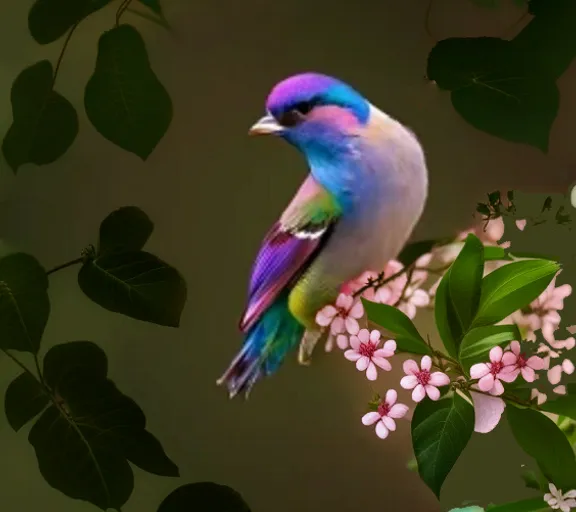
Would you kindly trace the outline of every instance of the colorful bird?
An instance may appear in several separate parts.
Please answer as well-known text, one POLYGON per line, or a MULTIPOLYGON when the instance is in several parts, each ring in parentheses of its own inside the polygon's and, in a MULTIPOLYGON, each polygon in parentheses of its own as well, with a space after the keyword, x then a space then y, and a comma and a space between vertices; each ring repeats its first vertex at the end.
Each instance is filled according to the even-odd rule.
POLYGON ((349 85, 337 79, 317 73, 303 73, 288 78, 278 83, 269 94, 266 104, 267 114, 251 127, 249 134, 272 134, 284 139, 297 148, 307 160, 310 172, 287 208, 265 237, 252 269, 247 305, 239 326, 245 336, 243 346, 217 384, 226 384, 231 398, 242 392, 247 397, 254 384, 261 378, 275 373, 287 355, 300 344, 298 360, 302 364, 308 364, 311 352, 323 332, 314 319, 319 309, 335 301, 343 284, 369 270, 379 271, 401 251, 421 215, 427 198, 428 180, 425 156, 416 136, 400 123, 374 106, 349 85))

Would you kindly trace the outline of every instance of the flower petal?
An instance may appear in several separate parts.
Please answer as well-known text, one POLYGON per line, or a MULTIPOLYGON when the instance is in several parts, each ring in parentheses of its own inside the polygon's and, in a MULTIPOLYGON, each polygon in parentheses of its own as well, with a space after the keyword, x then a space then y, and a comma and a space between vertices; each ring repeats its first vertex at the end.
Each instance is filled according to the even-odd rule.
POLYGON ((544 368, 545 364, 543 359, 537 356, 531 356, 526 362, 527 366, 534 370, 541 370, 544 368))
POLYGON ((517 219, 515 222, 517 228, 521 231, 523 231, 526 226, 527 222, 527 220, 525 219, 517 219))
POLYGON ((566 386, 565 385, 562 385, 554 387, 552 391, 556 394, 565 395, 567 394, 566 386))
POLYGON ((348 347, 349 341, 349 340, 347 336, 343 334, 339 334, 336 338, 336 343, 338 347, 342 350, 344 350, 348 347))
POLYGON ((372 361, 370 361, 367 368, 366 373, 367 380, 374 381, 377 379, 378 375, 377 369, 375 365, 372 361))
POLYGON ((448 375, 442 372, 433 372, 430 376, 429 383, 430 385, 435 386, 444 386, 449 384, 450 383, 450 379, 448 375))
POLYGON ((369 340, 376 345, 378 345, 380 341, 381 335, 380 331, 375 329, 371 331, 370 330, 369 340))
POLYGON ((362 423, 366 426, 372 425, 373 424, 380 420, 381 418, 380 414, 377 412, 373 411, 367 413, 363 415, 362 419, 362 423))
POLYGON ((385 402, 389 405, 387 406, 392 406, 396 403, 397 399, 397 392, 393 389, 389 389, 386 393, 385 398, 385 402))
POLYGON ((493 397, 471 391, 471 396, 474 404, 475 422, 474 431, 480 433, 486 433, 490 432, 496 427, 500 420, 506 406, 504 401, 497 397, 493 397))
POLYGON ((432 365, 432 361, 429 355, 424 355, 421 360, 421 364, 420 366, 422 370, 430 370, 432 365))
POLYGON ((352 305, 354 300, 352 296, 345 294, 341 293, 338 297, 336 301, 336 306, 343 309, 348 310, 350 309, 352 305))
POLYGON ((412 389, 418 384, 418 380, 416 376, 412 375, 408 375, 408 376, 403 377, 400 382, 400 386, 404 389, 408 389, 406 390, 412 389))
POLYGON ((349 333, 353 335, 354 335, 358 333, 360 329, 358 321, 354 318, 353 318, 349 316, 345 318, 345 330, 349 333))
POLYGON ((336 308, 332 305, 328 305, 319 311, 316 316, 316 323, 321 326, 324 327, 328 326, 332 321, 337 312, 336 308))
POLYGON ((499 396, 503 394, 504 393, 504 389, 503 385, 501 381, 497 379, 495 379, 493 388, 489 391, 491 395, 495 396, 499 396))
POLYGON ((346 350, 344 354, 344 357, 348 360, 354 362, 358 361, 362 356, 357 352, 353 350, 346 350))
POLYGON ((502 369, 497 375, 498 379, 508 383, 514 382, 518 376, 520 372, 516 367, 511 366, 507 366, 502 369))
POLYGON ((430 305, 430 297, 423 289, 418 289, 413 292, 410 301, 414 306, 420 307, 424 307, 430 305))
POLYGON ((392 406, 388 414, 388 416, 392 418, 399 419, 405 416, 409 409, 407 405, 398 403, 396 403, 396 404, 392 406))
POLYGON ((365 371, 368 367, 370 363, 370 359, 366 356, 362 356, 357 360, 356 365, 356 367, 358 371, 365 371))
POLYGON ((479 379, 485 376, 490 373, 490 369, 486 363, 478 363, 473 365, 470 369, 470 375, 472 379, 479 379))
POLYGON ((336 316, 333 320, 330 326, 330 332, 334 335, 336 335, 344 332, 344 319, 340 316, 336 316))
POLYGON ((382 350, 384 350, 388 353, 387 357, 393 356, 396 350, 397 346, 397 345, 395 340, 387 340, 384 344, 382 348, 382 350))
POLYGON ((488 392, 493 388, 495 380, 493 374, 489 373, 479 379, 478 386, 481 391, 488 392))
POLYGON ((349 316, 354 317, 352 318, 360 319, 364 314, 364 308, 362 302, 358 300, 352 307, 349 312, 349 316))
POLYGON ((426 385, 425 388, 426 393, 431 400, 436 401, 440 398, 440 392, 438 388, 434 386, 428 385, 426 385))
POLYGON ((521 369, 521 373, 523 378, 526 382, 534 382, 536 375, 533 369, 528 366, 526 366, 521 369))
POLYGON ((514 365, 517 361, 517 356, 512 352, 508 351, 504 353, 503 354, 501 361, 504 366, 514 365))
POLYGON ((388 416, 384 416, 383 418, 382 416, 382 422, 388 430, 393 431, 397 430, 396 429, 396 425, 395 420, 388 416))
POLYGON ((500 362, 502 358, 503 354, 503 349, 499 346, 495 346, 490 350, 489 354, 489 358, 492 363, 500 362))
POLYGON ((369 340, 369 333, 368 329, 362 328, 357 335, 361 343, 367 343, 369 340))
POLYGON ((379 357, 373 356, 372 358, 372 362, 376 365, 382 369, 386 371, 391 371, 392 367, 390 363, 387 359, 379 357))
POLYGON ((349 340, 351 348, 356 351, 359 351, 361 344, 360 340, 359 339, 356 335, 352 335, 349 340))
POLYGON ((559 365, 557 365, 547 371, 547 377, 549 381, 552 385, 555 385, 559 383, 561 379, 562 371, 562 367, 559 365))
POLYGON ((426 391, 423 385, 422 384, 418 384, 414 389, 412 393, 412 399, 416 402, 420 402, 426 395, 426 391))
POLYGON ((419 372, 421 370, 420 369, 418 365, 415 360, 409 359, 403 362, 403 371, 408 375, 413 375, 419 372))
POLYGON ((515 354, 517 357, 520 353, 520 343, 517 341, 512 341, 510 345, 510 348, 513 354, 515 354))
POLYGON ((571 360, 567 359, 564 359, 562 363, 562 369, 565 374, 570 375, 574 373, 575 367, 571 360))
POLYGON ((388 437, 389 431, 383 423, 384 422, 380 421, 376 424, 375 432, 376 430, 376 434, 379 438, 384 439, 388 437))

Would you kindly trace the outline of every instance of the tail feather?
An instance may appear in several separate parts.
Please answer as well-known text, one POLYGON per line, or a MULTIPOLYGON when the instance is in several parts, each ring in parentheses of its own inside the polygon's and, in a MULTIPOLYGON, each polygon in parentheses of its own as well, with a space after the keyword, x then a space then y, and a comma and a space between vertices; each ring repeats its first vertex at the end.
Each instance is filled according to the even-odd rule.
POLYGON ((277 299, 246 334, 244 344, 227 369, 217 382, 218 385, 226 384, 231 398, 240 393, 244 393, 247 398, 254 384, 264 376, 268 376, 276 372, 289 352, 296 347, 302 336, 304 328, 292 315, 288 308, 287 293, 277 299))

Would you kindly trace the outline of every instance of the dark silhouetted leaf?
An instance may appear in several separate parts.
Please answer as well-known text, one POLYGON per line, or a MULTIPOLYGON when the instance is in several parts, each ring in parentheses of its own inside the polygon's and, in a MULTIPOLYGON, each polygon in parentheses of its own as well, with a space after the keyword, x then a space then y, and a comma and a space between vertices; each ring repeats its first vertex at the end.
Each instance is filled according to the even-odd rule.
POLYGON ((17 431, 27 423, 43 411, 50 402, 49 396, 44 391, 36 379, 28 373, 22 373, 11 382, 6 391, 4 406, 6 415, 8 422, 13 429, 17 431))
POLYGON ((178 469, 166 455, 158 441, 146 429, 145 415, 135 402, 120 392, 106 376, 107 361, 104 352, 93 343, 81 341, 54 346, 46 355, 44 362, 44 376, 46 384, 54 391, 57 406, 52 405, 43 413, 30 431, 29 440, 35 450, 40 470, 43 476, 50 485, 72 498, 88 501, 103 510, 111 508, 119 510, 131 495, 134 485, 132 470, 128 460, 147 471, 166 476, 178 476, 178 469))
POLYGON ((149 61, 144 41, 138 31, 130 25, 121 25, 106 32, 101 36, 98 47, 98 55, 95 70, 86 87, 84 100, 86 112, 90 121, 101 135, 120 147, 146 160, 167 131, 172 119, 172 103, 169 95, 152 70, 149 61))
POLYGON ((92 13, 109 4, 113 0, 36 0, 29 13, 28 20, 28 25, 30 33, 37 43, 42 44, 47 44, 55 41, 61 37, 77 23, 92 13))
POLYGON ((560 269, 560 265, 552 261, 546 260, 527 260, 510 263, 493 271, 482 280, 482 293, 477 314, 472 325, 476 327, 495 324, 514 312, 528 305, 540 295, 546 288, 560 269))
POLYGON ((559 106, 559 92, 554 78, 547 73, 538 60, 508 41, 496 38, 482 37, 478 38, 451 38, 439 41, 429 54, 427 74, 428 78, 435 81, 440 88, 451 91, 452 104, 458 113, 475 128, 508 141, 529 144, 538 148, 544 152, 548 151, 550 129, 556 117, 559 106))
POLYGON ((521 341, 522 337, 516 324, 496 326, 494 325, 480 327, 471 329, 464 337, 460 346, 459 359, 464 367, 467 370, 474 364, 488 361, 488 355, 490 350, 495 346, 509 343, 514 340, 521 341))
POLYGON ((43 60, 23 70, 14 81, 11 91, 11 98, 13 121, 3 140, 2 149, 5 159, 15 173, 25 163, 32 163, 40 166, 52 163, 63 155, 73 143, 78 133, 78 118, 75 109, 68 100, 53 90, 53 68, 49 61, 43 60))
POLYGON ((567 69, 576 55, 576 3, 572 0, 531 0, 529 3, 530 9, 536 17, 528 23, 512 41, 515 46, 528 53, 541 64, 544 69, 555 79, 559 78, 567 69))
POLYGON ((417 460, 420 477, 439 499, 442 485, 471 438, 474 427, 474 407, 460 395, 455 393, 450 397, 436 402, 426 399, 419 403, 415 408, 411 425, 413 450, 417 460))
POLYGON ((210 482, 199 482, 185 485, 178 488, 166 497, 160 505, 157 512, 190 512, 194 511, 203 512, 250 512, 250 509, 239 493, 230 487, 210 482))
POLYGON ((546 478, 560 489, 571 489, 576 488, 576 457, 565 435, 554 422, 543 414, 532 409, 521 409, 510 405, 506 409, 506 415, 513 434, 519 446, 531 457, 535 459, 546 478))
POLYGON ((106 217, 101 224, 100 229, 98 251, 100 255, 108 253, 132 251, 138 251, 142 249, 148 240, 154 229, 154 225, 145 212, 138 208, 133 206, 128 206, 117 209, 106 217))
POLYGON ((164 15, 163 14, 162 8, 159 0, 139 0, 140 3, 144 5, 150 9, 156 14, 160 16, 164 15))
POLYGON ((83 292, 92 300, 109 311, 120 313, 136 319, 167 326, 178 327, 180 316, 187 297, 186 283, 178 271, 152 254, 142 251, 106 254, 87 261, 82 267, 78 276, 78 282, 83 292))
POLYGON ((393 335, 399 351, 420 354, 431 354, 431 349, 423 339, 410 319, 402 312, 396 308, 388 305, 376 303, 362 299, 363 305, 369 320, 380 326, 393 335))
POLYGON ((41 340, 50 312, 50 305, 47 291, 48 281, 45 271, 34 257, 23 253, 13 253, 0 259, 0 348, 36 353, 38 352, 41 340))

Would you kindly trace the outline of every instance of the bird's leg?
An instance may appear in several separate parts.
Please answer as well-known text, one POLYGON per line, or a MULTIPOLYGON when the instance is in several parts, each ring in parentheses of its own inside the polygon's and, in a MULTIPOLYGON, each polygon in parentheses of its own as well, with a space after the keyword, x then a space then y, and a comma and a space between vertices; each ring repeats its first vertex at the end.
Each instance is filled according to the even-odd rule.
POLYGON ((298 355, 298 360, 299 364, 309 366, 311 363, 311 355, 317 343, 321 337, 324 331, 318 330, 306 330, 300 342, 299 350, 298 355))

